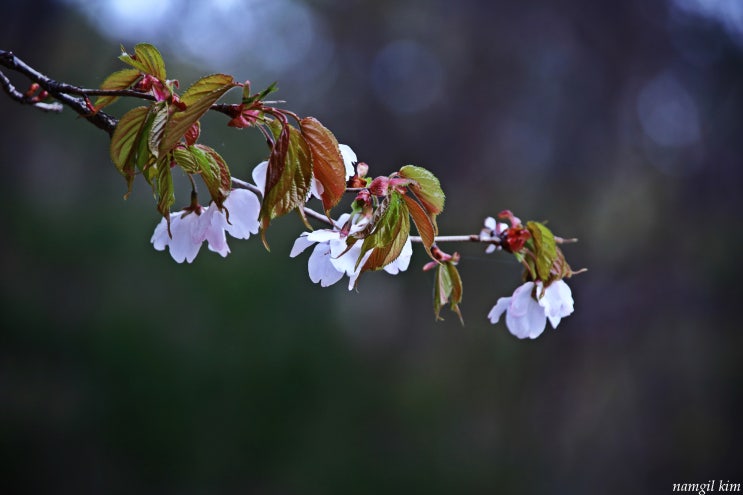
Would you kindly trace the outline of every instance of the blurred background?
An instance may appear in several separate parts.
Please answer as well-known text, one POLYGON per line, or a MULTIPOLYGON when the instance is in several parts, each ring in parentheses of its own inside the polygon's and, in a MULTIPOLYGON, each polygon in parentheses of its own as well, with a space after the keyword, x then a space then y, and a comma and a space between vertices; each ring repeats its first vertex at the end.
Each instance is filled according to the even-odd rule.
MULTIPOLYGON (((430 169, 442 180, 448 203, 439 223, 443 233, 478 233, 484 218, 508 207, 523 219, 547 220, 556 234, 581 240, 563 249, 573 267, 590 271, 571 280, 576 312, 534 341, 520 341, 485 318, 491 307, 520 283, 520 269, 506 254, 485 255, 482 245, 445 246, 462 253, 465 327, 447 309, 437 324, 431 309, 432 273, 420 271, 427 258, 418 249, 407 273, 363 275, 357 292, 347 292, 344 282, 323 290, 307 277, 307 254, 291 261, 287 254, 303 225, 293 215, 274 222, 268 234, 273 250, 266 253, 258 239, 229 242, 233 253, 225 260, 203 248, 193 265, 180 265, 148 243, 158 216, 147 184, 136 180, 133 195, 124 202, 125 184, 108 157, 108 136, 71 113, 45 114, 0 96, 0 206, 4 212, 0 248, 0 483, 3 493, 260 493, 521 493, 526 494, 671 493, 673 483, 743 482, 741 288, 743 162, 743 3, 737 0, 515 1, 364 0, 176 1, 12 1, 3 3, 0 44, 54 79, 92 88, 121 66, 118 49, 146 40, 161 48, 170 76, 186 86, 205 73, 227 72, 259 89, 277 80, 287 109, 319 118, 379 176, 410 162, 430 169)), ((256 131, 229 129, 223 115, 208 115, 201 140, 225 156, 235 176, 245 178, 267 152, 256 131)), ((119 101, 109 111, 119 117, 133 104, 119 101)), ((188 203, 188 189, 178 190, 177 207, 188 203)), ((27 81, 3 70, 21 90, 27 81)))

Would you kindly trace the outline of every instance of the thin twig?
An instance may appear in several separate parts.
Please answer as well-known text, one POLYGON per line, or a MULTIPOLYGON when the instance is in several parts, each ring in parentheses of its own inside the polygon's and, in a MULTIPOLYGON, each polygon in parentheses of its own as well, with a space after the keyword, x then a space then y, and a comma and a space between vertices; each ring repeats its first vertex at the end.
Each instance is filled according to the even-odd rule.
MULTIPOLYGON (((49 95, 56 99, 61 103, 73 109, 74 111, 97 127, 112 135, 115 128, 119 120, 103 112, 92 113, 86 103, 85 99, 72 96, 68 94, 64 88, 69 89, 69 85, 59 83, 34 69, 17 57, 10 51, 0 50, 0 65, 24 75, 34 82, 38 83, 40 87, 47 91, 49 95)), ((23 103, 25 101, 13 98, 23 103)), ((37 105, 31 102, 27 102, 32 104, 37 105)))

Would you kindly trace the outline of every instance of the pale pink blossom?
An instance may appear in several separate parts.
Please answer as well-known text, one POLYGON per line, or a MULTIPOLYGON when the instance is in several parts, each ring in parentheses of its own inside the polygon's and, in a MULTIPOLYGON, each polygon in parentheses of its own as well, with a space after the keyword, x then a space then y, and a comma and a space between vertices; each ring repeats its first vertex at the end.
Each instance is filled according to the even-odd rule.
MULTIPOLYGON (((343 213, 336 223, 334 229, 321 229, 310 232, 303 232, 295 242, 289 257, 295 257, 312 245, 315 245, 308 261, 308 270, 310 279, 324 287, 337 283, 346 274, 349 278, 348 289, 352 290, 360 273, 362 266, 371 254, 371 250, 357 263, 361 250, 362 241, 358 241, 349 249, 346 244, 346 237, 364 228, 368 222, 365 218, 350 226, 348 232, 343 232, 343 227, 351 216, 343 213)), ((409 238, 397 259, 387 265, 383 268, 386 272, 394 275, 407 269, 412 255, 412 245, 409 238)))
POLYGON ((511 297, 503 297, 499 299, 488 315, 489 320, 494 324, 498 322, 503 313, 506 312, 506 325, 510 332, 518 338, 537 338, 545 329, 548 318, 553 328, 557 328, 561 318, 568 316, 572 313, 574 303, 570 288, 563 280, 553 281, 546 289, 541 281, 528 281, 517 288, 511 297))
POLYGON ((207 241, 208 249, 224 257, 230 252, 225 233, 239 239, 247 239, 259 230, 258 216, 260 209, 260 202, 255 194, 245 189, 234 189, 223 202, 223 212, 212 203, 209 207, 188 208, 171 214, 170 230, 172 237, 168 233, 166 220, 163 218, 157 226, 151 239, 154 249, 161 251, 168 247, 174 260, 180 264, 184 261, 191 263, 198 253, 203 242, 207 241))

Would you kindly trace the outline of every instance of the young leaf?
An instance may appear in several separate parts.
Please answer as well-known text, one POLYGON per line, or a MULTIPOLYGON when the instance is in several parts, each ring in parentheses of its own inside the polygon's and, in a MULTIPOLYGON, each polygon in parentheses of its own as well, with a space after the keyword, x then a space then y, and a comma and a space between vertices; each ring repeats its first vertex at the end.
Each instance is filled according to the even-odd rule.
POLYGON ((327 214, 340 200, 345 192, 346 184, 345 165, 335 136, 317 120, 311 117, 300 120, 300 127, 302 135, 307 143, 311 152, 314 176, 321 183, 323 190, 321 196, 324 209, 327 214))
POLYGON ((202 79, 207 81, 203 83, 196 82, 188 91, 192 91, 188 98, 191 102, 183 112, 178 112, 172 115, 165 127, 159 150, 160 153, 167 153, 173 149, 189 130, 191 126, 201 118, 206 111, 227 91, 236 85, 230 76, 226 76, 230 81, 217 86, 217 89, 205 91, 206 88, 212 87, 213 81, 209 79, 211 76, 202 79))
POLYGON ((436 233, 434 224, 433 224, 429 215, 419 203, 407 195, 401 196, 407 205, 409 212, 428 254, 435 260, 430 250, 433 244, 436 233))
POLYGON ((269 225, 271 220, 303 206, 310 190, 312 175, 312 162, 310 149, 299 130, 288 124, 282 125, 275 120, 270 125, 272 131, 277 138, 270 154, 266 179, 265 194, 260 213, 260 217, 263 233, 269 225))
POLYGON ((126 177, 128 192, 131 192, 132 183, 134 178, 137 154, 139 141, 142 137, 149 111, 149 107, 136 107, 125 114, 119 121, 115 129, 111 139, 110 150, 110 155, 113 162, 119 172, 126 177))
POLYGON ((217 91, 226 86, 230 88, 236 85, 232 76, 225 74, 216 73, 203 77, 191 85, 183 94, 180 99, 185 105, 190 106, 208 95, 214 91, 217 91))
POLYGON ((531 235, 534 246, 536 269, 539 280, 548 281, 550 277, 550 272, 554 262, 557 258, 557 249, 554 237, 552 233, 546 226, 539 222, 529 221, 526 226, 531 235))
POLYGON ((447 261, 440 264, 436 267, 436 271, 434 285, 434 310, 436 320, 442 320, 440 313, 442 306, 448 303, 450 304, 450 309, 455 312, 458 316, 462 325, 464 325, 462 314, 458 306, 462 299, 463 289, 461 278, 455 265, 452 261, 447 261))
POLYGON ((155 111, 152 120, 151 127, 149 130, 147 142, 150 153, 156 158, 159 156, 159 150, 166 124, 167 124, 169 116, 168 106, 163 102, 159 102, 153 106, 155 111))
POLYGON ((278 90, 277 82, 273 82, 266 88, 260 92, 256 94, 252 95, 249 94, 250 88, 249 84, 243 85, 242 104, 248 106, 252 105, 254 102, 263 100, 267 95, 274 92, 278 90))
POLYGON ((419 199, 424 208, 432 215, 438 215, 443 211, 445 200, 445 196, 438 180, 434 174, 424 168, 411 165, 406 165, 400 169, 399 174, 403 177, 415 181, 409 187, 410 191, 419 199))
POLYGON ((158 79, 164 82, 166 79, 166 73, 162 57, 158 50, 153 45, 146 43, 140 43, 135 46, 135 52, 134 56, 129 55, 122 47, 122 53, 119 57, 119 59, 144 73, 153 75, 158 79))
POLYGON ((149 185, 153 185, 157 175, 157 168, 152 166, 156 163, 157 159, 151 150, 150 142, 152 138, 152 131, 155 118, 158 113, 165 107, 165 103, 159 103, 151 106, 145 120, 145 123, 136 144, 134 159, 135 165, 138 170, 142 173, 149 185))
POLYGON ((201 167, 190 148, 186 148, 176 147, 173 152, 173 158, 177 165, 181 167, 187 174, 197 174, 201 172, 201 167))
POLYGON ((394 192, 385 198, 378 212, 380 212, 373 221, 373 230, 364 238, 357 264, 361 261, 369 250, 373 251, 362 267, 361 272, 380 269, 398 258, 409 236, 410 228, 410 218, 407 205, 403 200, 401 194, 394 192))
POLYGON ((157 185, 158 203, 157 207, 162 216, 169 221, 169 214, 170 208, 175 201, 173 182, 169 161, 166 156, 157 161, 157 185))
POLYGON ((229 194, 231 189, 231 175, 228 167, 224 159, 212 148, 204 145, 198 144, 190 148, 194 154, 199 153, 207 158, 204 160, 199 158, 198 162, 201 167, 201 175, 210 193, 212 199, 220 209, 224 201, 229 194))
MULTIPOLYGON (((141 76, 140 70, 133 69, 123 69, 113 73, 108 76, 101 85, 99 89, 106 90, 122 90, 130 88, 141 76)), ((95 108, 99 110, 117 100, 118 96, 99 96, 94 103, 95 108)))

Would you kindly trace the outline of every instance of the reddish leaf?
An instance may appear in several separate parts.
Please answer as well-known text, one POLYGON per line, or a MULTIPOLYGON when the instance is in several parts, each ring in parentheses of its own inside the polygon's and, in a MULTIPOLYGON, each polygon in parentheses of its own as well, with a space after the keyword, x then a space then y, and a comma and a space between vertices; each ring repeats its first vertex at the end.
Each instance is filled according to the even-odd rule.
POLYGON ((425 209, 432 215, 437 215, 443 211, 445 200, 445 196, 441 188, 439 180, 429 171, 421 167, 410 165, 406 165, 399 170, 400 176, 413 180, 415 182, 409 186, 410 190, 420 201, 425 209))
POLYGON ((260 217, 263 230, 262 234, 264 243, 268 248, 264 233, 272 219, 285 214, 297 208, 303 207, 310 190, 312 175, 312 162, 310 149, 302 135, 297 129, 287 124, 283 125, 274 120, 270 126, 276 138, 269 158, 264 198, 261 208, 260 217))
POLYGON ((435 234, 436 236, 435 228, 428 213, 423 208, 419 203, 407 195, 401 196, 407 205, 409 212, 428 254, 435 260, 431 254, 430 250, 434 242, 435 234))
POLYGON ((321 197, 326 214, 338 203, 344 194, 346 186, 346 175, 344 162, 335 136, 317 120, 308 116, 300 121, 301 132, 310 149, 312 158, 314 176, 321 183, 323 190, 321 197))

